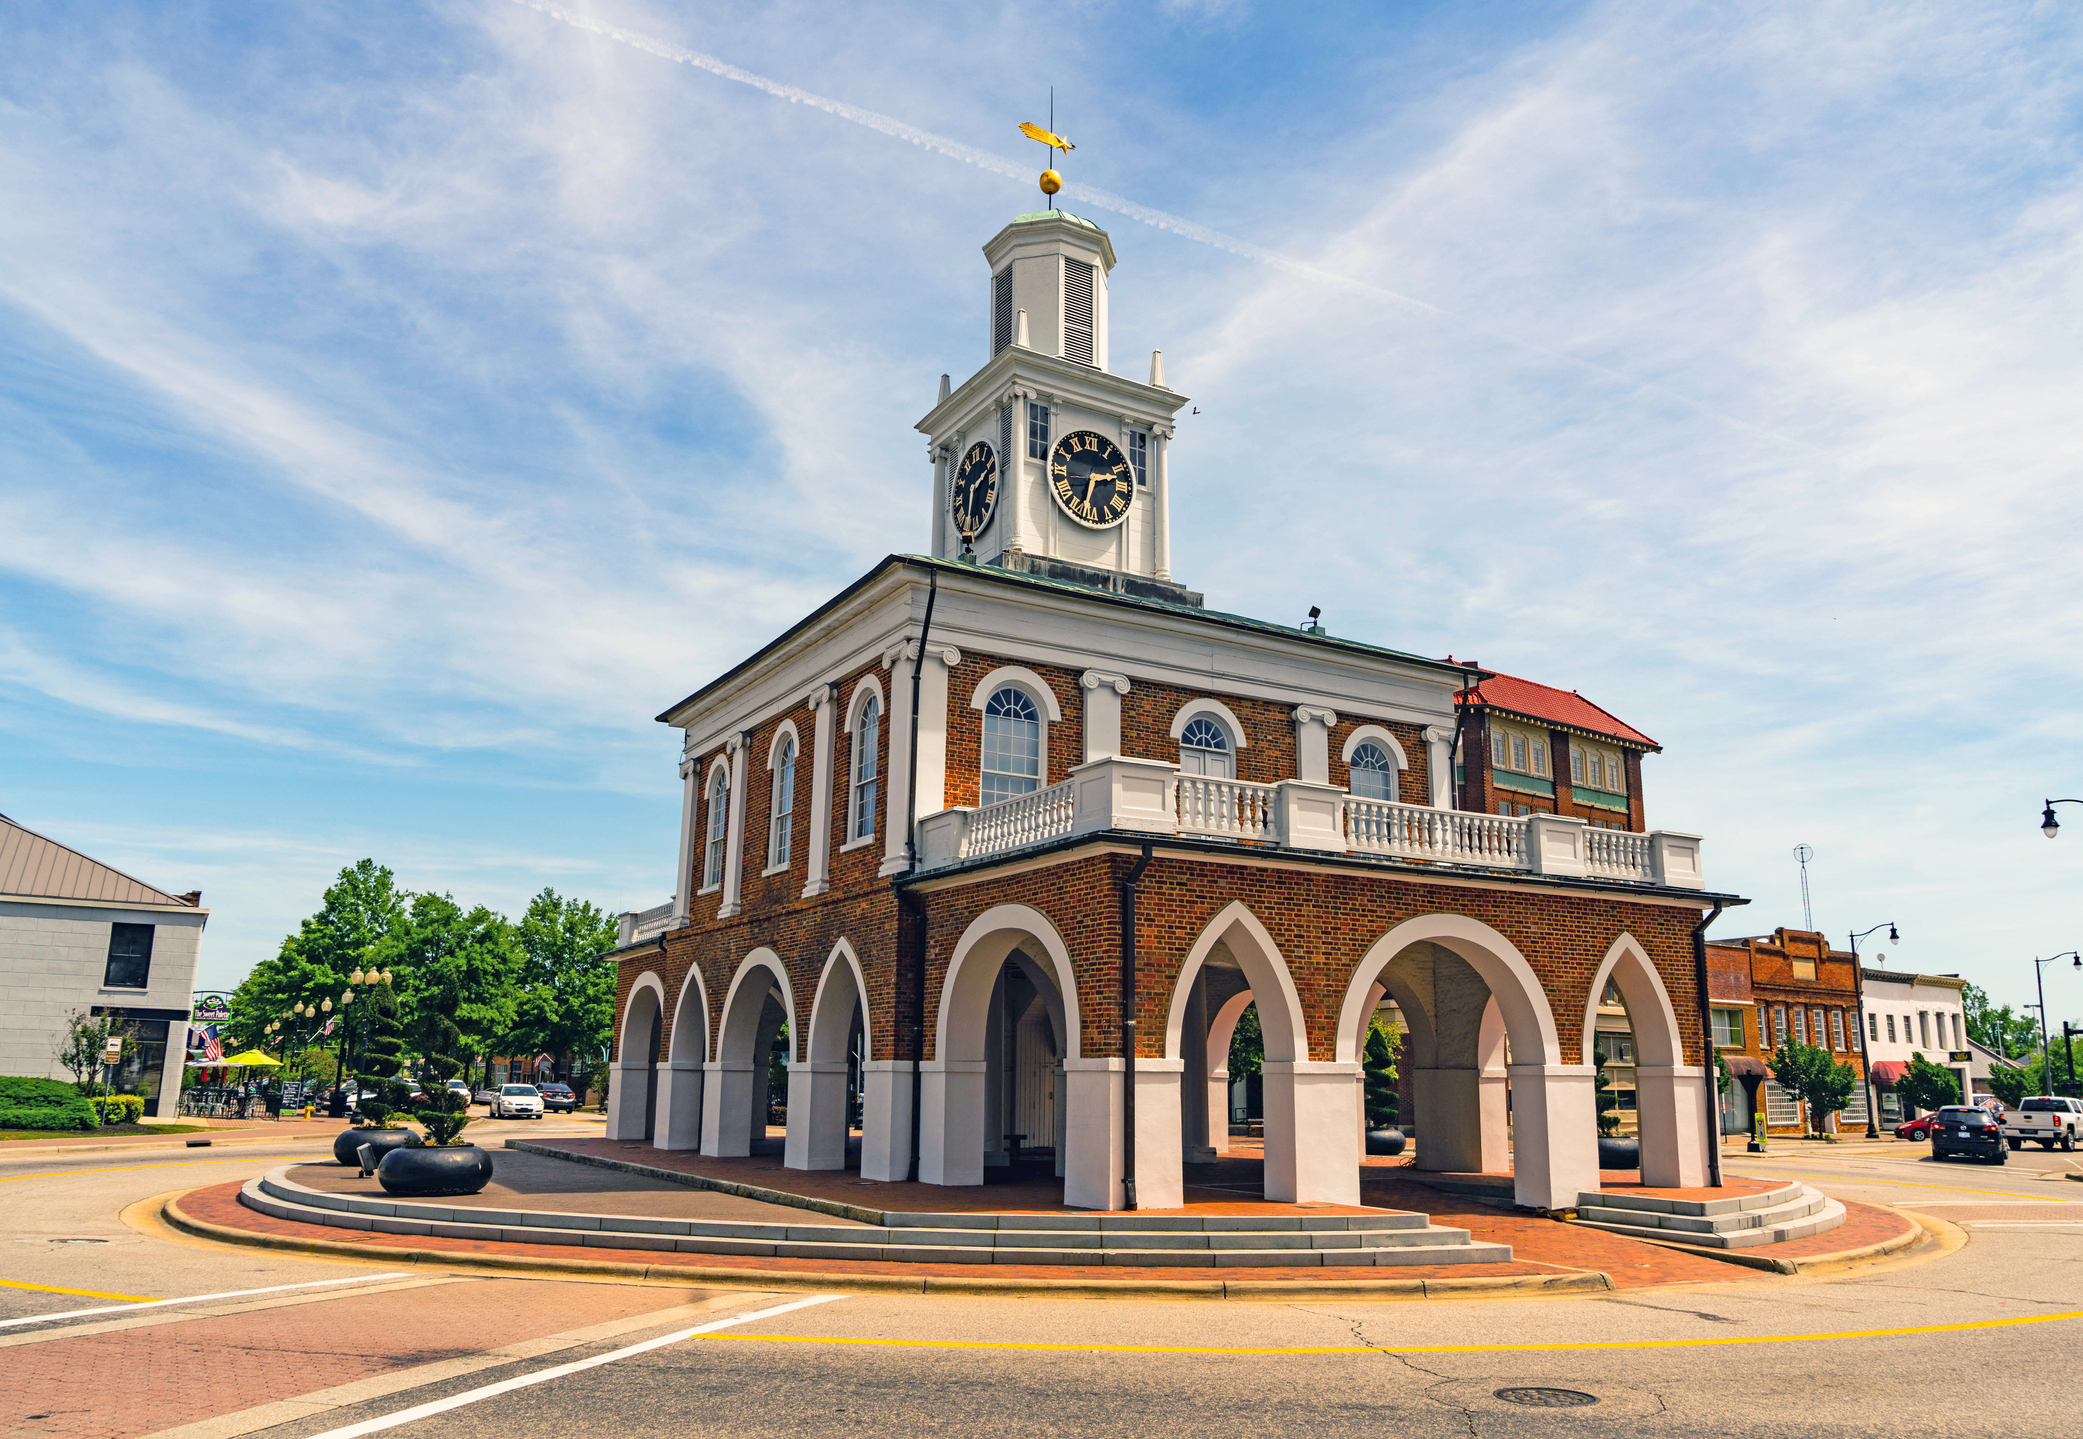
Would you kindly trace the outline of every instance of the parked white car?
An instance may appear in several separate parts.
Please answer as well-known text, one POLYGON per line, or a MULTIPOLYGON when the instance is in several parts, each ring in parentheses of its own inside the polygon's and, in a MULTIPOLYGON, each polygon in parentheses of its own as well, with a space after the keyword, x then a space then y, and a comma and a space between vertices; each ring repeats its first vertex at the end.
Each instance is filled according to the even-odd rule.
POLYGON ((2052 1096, 2031 1096, 2023 1099, 2017 1109, 2007 1112, 2003 1120, 2003 1129, 2010 1148, 2017 1151, 2027 1139, 2037 1140, 2044 1148, 2073 1151, 2083 1130, 2083 1102, 2072 1098, 2052 1096))
POLYGON ((541 1118, 544 1113, 543 1100, 534 1086, 527 1084, 509 1084, 502 1086, 492 1105, 492 1118, 541 1118))

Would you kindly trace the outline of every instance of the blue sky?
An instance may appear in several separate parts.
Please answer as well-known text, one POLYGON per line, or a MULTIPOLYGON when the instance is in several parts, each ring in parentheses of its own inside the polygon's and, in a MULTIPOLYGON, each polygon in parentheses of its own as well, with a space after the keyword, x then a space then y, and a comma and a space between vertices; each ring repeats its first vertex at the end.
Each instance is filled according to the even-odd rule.
MULTIPOLYGON (((458 0, 425 5, 10 5, 0 42, 0 811, 168 888, 206 891, 205 983, 230 985, 306 913, 339 865, 373 854, 409 884, 516 911, 545 883, 620 910, 667 897, 677 828, 676 744, 650 717, 891 551, 926 545, 929 477, 912 421, 984 358, 982 240, 1035 201, 1036 149, 1013 132, 1056 95, 1076 207, 1114 233, 1114 365, 1135 374, 1153 347, 1200 408, 1173 445, 1175 568, 1219 607, 1284 619, 1320 604, 1331 631, 1577 687, 1666 745, 1646 766, 1651 823, 1704 833, 1710 881, 1754 898, 1718 935, 1801 922, 1792 846, 1809 842, 1819 926, 1902 925, 1891 965, 1968 975, 2010 1001, 2030 999, 2031 956, 2077 946, 2083 827, 2051 846, 2036 831, 2041 797, 2083 792, 2078 746, 2083 272, 2083 22, 2071 6, 1884 5, 756 6, 458 0), (983 164, 672 56, 687 50, 985 152, 983 164), (1138 221, 1108 196, 1182 219, 1233 245, 1138 221)), ((2061 968, 2049 1012, 2083 1015, 2083 983, 2061 968)))

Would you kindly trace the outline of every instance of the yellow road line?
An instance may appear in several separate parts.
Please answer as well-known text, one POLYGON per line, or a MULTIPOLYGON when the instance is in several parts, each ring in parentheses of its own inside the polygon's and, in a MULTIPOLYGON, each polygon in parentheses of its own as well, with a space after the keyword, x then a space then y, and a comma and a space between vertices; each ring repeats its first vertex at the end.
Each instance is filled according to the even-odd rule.
POLYGON ((1767 1344, 1889 1337, 1971 1331, 2083 1318, 2083 1310, 2052 1314, 1923 1326, 1785 1335, 1637 1341, 1589 1341, 1519 1344, 1339 1346, 1276 1348, 918 1340, 716 1333, 701 1336, 703 1341, 769 1342, 889 1347, 983 1350, 1288 1356, 1380 1353, 1393 1354, 1523 1352, 1577 1350, 1623 1350, 1767 1344))
POLYGON ((22 1175, 0 1176, 0 1183, 32 1179, 174 1167, 245 1162, 253 1159, 268 1160, 290 1159, 303 1157, 299 1155, 277 1155, 273 1156, 230 1156, 206 1160, 178 1161, 155 1164, 107 1167, 22 1175))
POLYGON ((1753 1171, 1748 1177, 1826 1178, 1846 1183, 1860 1183, 1906 1187, 1921 1187, 1956 1192, 1978 1194, 1994 1198, 2010 1198, 2033 1202, 2067 1204, 2079 1201, 2049 1196, 2034 1196, 2020 1195, 2005 1191, 1989 1191, 1971 1187, 1940 1185, 1914 1181, 1906 1181, 1883 1178, 1867 1178, 1841 1173, 1802 1173, 1761 1175, 1753 1171))
POLYGON ((156 1302, 151 1297, 120 1294, 44 1285, 0 1279, 0 1287, 23 1290, 138 1303, 156 1302))

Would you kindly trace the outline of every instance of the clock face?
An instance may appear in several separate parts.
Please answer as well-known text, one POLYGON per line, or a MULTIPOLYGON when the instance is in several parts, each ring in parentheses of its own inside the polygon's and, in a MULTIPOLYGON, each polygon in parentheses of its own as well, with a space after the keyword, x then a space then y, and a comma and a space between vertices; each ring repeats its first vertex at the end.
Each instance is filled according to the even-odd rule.
POLYGON ((1049 469, 1050 488, 1060 507, 1074 520, 1087 528, 1104 529, 1120 523, 1127 515, 1133 496, 1133 478, 1129 463, 1115 444, 1091 431, 1076 431, 1062 437, 1053 448, 1049 469))
POLYGON ((984 530, 994 514, 999 482, 997 462, 990 444, 979 441, 967 451, 958 467, 951 487, 950 508, 958 532, 973 538, 984 530))

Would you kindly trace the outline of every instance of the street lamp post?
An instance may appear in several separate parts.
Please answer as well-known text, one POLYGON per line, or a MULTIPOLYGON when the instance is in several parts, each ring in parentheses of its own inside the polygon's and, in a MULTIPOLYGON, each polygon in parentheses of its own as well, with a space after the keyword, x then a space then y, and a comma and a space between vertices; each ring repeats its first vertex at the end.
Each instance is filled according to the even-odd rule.
POLYGON ((2073 950, 2042 959, 2034 959, 2036 986, 2039 1003, 2034 1007, 2038 1010, 2042 1032, 2043 1070, 2043 1082, 2050 1093, 2053 1088, 2051 1053, 2044 998, 2043 966, 2063 958, 2072 958, 2076 969, 2083 970, 2083 953, 2073 950))
POLYGON ((1873 1139, 1880 1137, 1877 1122, 1877 1100, 1871 1077, 1871 1064, 1868 1049, 1868 1020, 1863 1007, 1863 975, 1858 956, 1857 945, 1859 940, 1885 927, 1891 943, 1899 943, 1899 935, 1892 921, 1849 936, 1854 965, 1856 1011, 1863 1073, 1862 1080, 1866 1092, 1868 1119, 1866 1138, 1873 1139))

